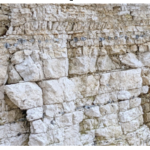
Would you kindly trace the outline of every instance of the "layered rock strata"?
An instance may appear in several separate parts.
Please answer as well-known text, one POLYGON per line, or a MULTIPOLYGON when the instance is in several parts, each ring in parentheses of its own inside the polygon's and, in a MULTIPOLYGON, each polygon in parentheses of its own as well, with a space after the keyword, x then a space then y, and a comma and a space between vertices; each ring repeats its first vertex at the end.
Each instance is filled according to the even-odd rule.
POLYGON ((89 145, 90 146, 99 145, 103 146, 114 145, 120 145, 127 146, 132 145, 141 146, 150 145, 150 103, 149 99, 150 73, 150 32, 149 34, 150 5, 146 4, 0 4, 0 105, 0 145, 13 145, 46 146, 70 145, 83 146, 89 145))

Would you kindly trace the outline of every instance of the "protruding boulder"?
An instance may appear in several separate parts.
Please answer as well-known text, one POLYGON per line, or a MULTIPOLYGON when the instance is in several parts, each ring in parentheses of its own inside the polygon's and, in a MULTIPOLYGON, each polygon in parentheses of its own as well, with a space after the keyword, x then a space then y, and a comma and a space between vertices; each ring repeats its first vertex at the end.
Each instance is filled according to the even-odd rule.
POLYGON ((43 105, 42 92, 42 91, 38 85, 34 83, 26 82, 24 83, 20 83, 16 84, 8 85, 5 86, 5 92, 11 101, 21 109, 23 109, 24 110, 33 108, 38 107, 43 105))

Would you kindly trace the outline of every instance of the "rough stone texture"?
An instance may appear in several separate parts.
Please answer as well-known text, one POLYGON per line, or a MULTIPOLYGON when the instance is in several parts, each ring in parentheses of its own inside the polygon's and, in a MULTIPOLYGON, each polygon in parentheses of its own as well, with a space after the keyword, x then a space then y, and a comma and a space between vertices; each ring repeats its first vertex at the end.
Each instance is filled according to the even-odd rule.
POLYGON ((43 104, 42 94, 42 90, 39 88, 37 84, 29 82, 24 82, 26 83, 20 83, 16 84, 8 85, 5 86, 5 92, 8 96, 11 101, 21 109, 26 109, 24 110, 34 108, 40 106, 44 105, 43 104))
POLYGON ((131 145, 138 146, 150 146, 150 94, 149 90, 150 82, 150 35, 149 30, 150 4, 0 4, 0 146, 4 146, 8 145, 19 146, 27 145, 32 146, 67 146, 71 145, 80 146, 92 146, 96 145, 105 146, 113 145, 120 146, 127 146, 131 145))

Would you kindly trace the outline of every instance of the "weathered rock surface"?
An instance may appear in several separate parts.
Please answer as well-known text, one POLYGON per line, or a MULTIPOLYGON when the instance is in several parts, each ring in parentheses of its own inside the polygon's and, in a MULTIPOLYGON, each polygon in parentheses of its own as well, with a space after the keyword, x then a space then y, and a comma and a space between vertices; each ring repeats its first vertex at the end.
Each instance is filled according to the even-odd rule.
POLYGON ((113 145, 120 146, 127 146, 131 145, 138 146, 150 146, 150 95, 149 91, 150 81, 150 43, 149 22, 150 4, 40 4, 0 4, 0 146, 21 146, 25 145, 34 146, 92 146, 96 145, 105 146, 113 145))
POLYGON ((21 109, 29 109, 41 106, 43 105, 42 92, 42 91, 37 84, 28 82, 24 82, 26 83, 20 83, 16 84, 8 85, 5 86, 5 92, 11 101, 21 109))

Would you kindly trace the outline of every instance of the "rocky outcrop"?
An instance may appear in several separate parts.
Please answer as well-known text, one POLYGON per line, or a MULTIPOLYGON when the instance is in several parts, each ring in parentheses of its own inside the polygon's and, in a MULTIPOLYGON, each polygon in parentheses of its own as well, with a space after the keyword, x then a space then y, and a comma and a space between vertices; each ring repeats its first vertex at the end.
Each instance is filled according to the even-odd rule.
POLYGON ((150 103, 149 99, 150 73, 150 56, 149 11, 150 7, 149 4, 50 4, 0 4, 0 146, 10 145, 49 146, 69 145, 84 146, 102 145, 101 146, 115 145, 130 146, 128 145, 145 146, 150 146, 150 103))

